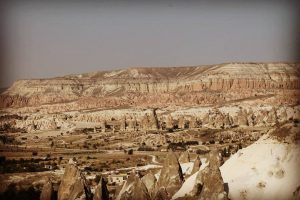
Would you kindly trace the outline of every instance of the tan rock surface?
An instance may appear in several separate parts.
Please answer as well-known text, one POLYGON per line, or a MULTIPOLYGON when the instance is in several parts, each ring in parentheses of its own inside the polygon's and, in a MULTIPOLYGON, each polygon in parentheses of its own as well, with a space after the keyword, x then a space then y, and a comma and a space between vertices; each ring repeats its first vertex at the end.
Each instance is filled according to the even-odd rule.
POLYGON ((156 193, 155 198, 160 199, 171 199, 171 198, 178 190, 181 186, 183 182, 184 181, 181 167, 176 156, 173 152, 169 152, 165 160, 158 180, 156 186, 156 193))
POLYGON ((68 200, 83 199, 90 200, 92 196, 91 191, 87 183, 85 178, 76 165, 77 164, 71 163, 69 161, 69 163, 66 168, 59 187, 58 190, 58 200, 68 200))

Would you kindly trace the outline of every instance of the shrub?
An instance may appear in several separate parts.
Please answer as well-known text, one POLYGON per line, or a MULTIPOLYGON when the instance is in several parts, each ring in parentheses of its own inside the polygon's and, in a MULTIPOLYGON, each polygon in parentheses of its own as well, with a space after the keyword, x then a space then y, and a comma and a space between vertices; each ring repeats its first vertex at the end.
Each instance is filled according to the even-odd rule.
POLYGON ((133 149, 129 149, 128 151, 128 155, 132 155, 133 153, 133 149))
POLYGON ((0 156, 0 163, 4 163, 6 161, 6 157, 4 156, 0 156))

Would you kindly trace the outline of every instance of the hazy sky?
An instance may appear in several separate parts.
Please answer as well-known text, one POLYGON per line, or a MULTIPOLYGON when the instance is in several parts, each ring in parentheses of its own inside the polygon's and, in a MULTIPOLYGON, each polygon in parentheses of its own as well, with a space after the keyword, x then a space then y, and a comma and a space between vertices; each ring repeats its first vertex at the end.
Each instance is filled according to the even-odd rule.
POLYGON ((5 6, 5 18, 1 33, 5 35, 3 48, 5 61, 1 72, 0 87, 9 86, 16 79, 51 77, 75 73, 79 73, 119 68, 133 66, 175 66, 211 64, 240 61, 244 62, 269 61, 299 61, 299 14, 297 1, 212 1, 87 1, 29 1, 9 1, 5 6))

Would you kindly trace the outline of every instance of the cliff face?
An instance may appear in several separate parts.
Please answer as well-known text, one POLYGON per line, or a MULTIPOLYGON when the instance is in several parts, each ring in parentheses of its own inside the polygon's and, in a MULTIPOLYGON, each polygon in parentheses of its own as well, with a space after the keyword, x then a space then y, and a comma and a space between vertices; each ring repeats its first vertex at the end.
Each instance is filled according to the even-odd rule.
POLYGON ((300 64, 286 64, 280 63, 274 64, 262 64, 252 63, 246 64, 236 63, 211 66, 182 67, 166 68, 133 68, 129 69, 68 76, 50 79, 32 80, 21 80, 16 82, 0 96, 0 108, 31 106, 36 106, 46 104, 59 104, 70 105, 64 110, 71 110, 76 108, 83 109, 97 107, 138 106, 150 106, 157 107, 182 104, 189 105, 205 105, 252 98, 256 99, 264 98, 271 103, 278 103, 295 104, 298 100, 300 92, 300 64), (269 97, 276 97, 270 100, 269 97))

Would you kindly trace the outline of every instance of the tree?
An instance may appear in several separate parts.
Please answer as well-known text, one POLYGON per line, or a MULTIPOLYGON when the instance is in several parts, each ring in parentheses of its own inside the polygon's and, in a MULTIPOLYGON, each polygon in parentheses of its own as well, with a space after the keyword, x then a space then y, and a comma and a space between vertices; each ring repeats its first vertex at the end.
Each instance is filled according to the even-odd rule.
POLYGON ((132 155, 133 153, 133 149, 129 149, 128 151, 128 155, 132 155))

